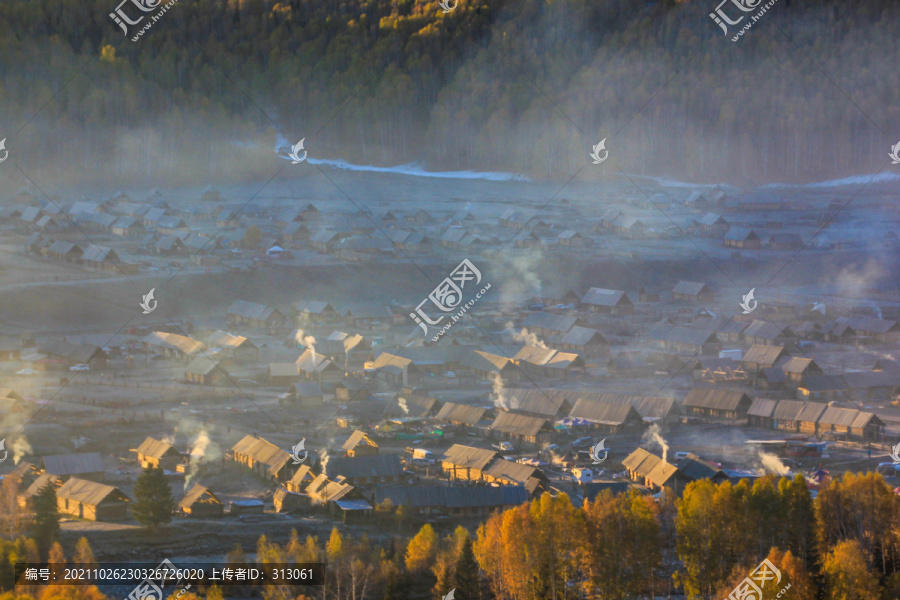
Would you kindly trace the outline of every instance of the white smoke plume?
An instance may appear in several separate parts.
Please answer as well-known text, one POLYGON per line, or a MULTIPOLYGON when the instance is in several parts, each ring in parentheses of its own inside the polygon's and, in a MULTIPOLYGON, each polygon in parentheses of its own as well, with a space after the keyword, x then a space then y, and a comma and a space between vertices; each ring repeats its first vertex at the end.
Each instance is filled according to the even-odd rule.
POLYGON ((307 335, 304 330, 301 328, 296 331, 294 336, 296 343, 301 345, 309 349, 312 352, 314 359, 316 351, 315 348, 316 339, 311 335, 307 335))
POLYGON ((409 411, 406 399, 402 397, 398 399, 398 405, 405 415, 409 415, 409 411))
POLYGON ((184 484, 184 489, 188 490, 192 482, 197 476, 201 467, 205 464, 222 458, 223 454, 221 447, 213 440, 207 426, 192 419, 185 419, 176 426, 176 434, 181 433, 187 436, 189 440, 188 445, 189 449, 188 453, 189 465, 184 484))
POLYGON ((843 268, 834 279, 839 291, 839 294, 853 298, 864 297, 871 288, 875 287, 877 283, 885 277, 886 273, 882 266, 875 260, 870 260, 863 266, 855 265, 843 268))
POLYGON ((535 334, 526 328, 522 328, 518 333, 514 328, 513 324, 510 320, 507 324, 505 332, 510 334, 515 342, 544 349, 548 348, 544 342, 535 334))
POLYGON ((16 437, 11 446, 14 454, 13 459, 15 464, 18 464, 23 457, 33 453, 33 450, 24 434, 16 437))
POLYGON ((502 271, 511 275, 502 283, 500 302, 505 303, 520 303, 522 299, 535 295, 540 295, 542 291, 542 283, 538 274, 538 269, 544 261, 544 256, 542 251, 535 249, 516 252, 516 256, 501 253, 500 257, 504 259, 501 267, 502 271))
POLYGON ((654 423, 645 431, 642 437, 642 441, 656 443, 662 450, 662 461, 666 463, 669 446, 665 439, 662 436, 658 424, 654 423))
POLYGON ((766 471, 782 476, 788 475, 790 469, 775 455, 770 453, 760 452, 759 455, 760 460, 763 466, 766 471))
POLYGON ((493 375, 493 388, 492 397, 495 407, 505 410, 509 410, 509 404, 506 396, 505 389, 502 378, 498 373, 494 372, 493 375))

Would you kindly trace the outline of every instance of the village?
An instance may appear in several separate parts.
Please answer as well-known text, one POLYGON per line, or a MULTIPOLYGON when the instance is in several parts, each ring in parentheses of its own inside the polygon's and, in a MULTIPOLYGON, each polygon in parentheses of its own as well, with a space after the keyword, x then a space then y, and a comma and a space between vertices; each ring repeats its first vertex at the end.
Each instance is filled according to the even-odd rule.
MULTIPOLYGON (((722 188, 605 199, 603 209, 576 197, 547 212, 493 204, 461 209, 458 202, 336 211, 327 201, 271 199, 251 204, 230 202, 211 185, 191 200, 176 203, 155 190, 147 196, 118 192, 104 201, 64 201, 22 188, 0 212, 2 248, 36 272, 9 288, 56 284, 67 293, 116 281, 139 282, 144 292, 114 310, 133 312, 132 319, 103 328, 72 318, 66 326, 28 327, 10 313, 0 337, 0 390, 10 459, 1 466, 23 512, 48 483, 55 487, 64 530, 105 541, 97 556, 121 557, 137 524, 130 515, 135 480, 143 467, 161 467, 179 503, 173 523, 185 536, 160 541, 185 556, 224 554, 238 536, 286 535, 286 525, 320 533, 349 524, 377 539, 389 522, 473 527, 492 513, 544 495, 566 494, 578 506, 606 491, 638 490, 652 496, 703 478, 718 482, 801 473, 812 492, 843 472, 876 470, 900 486, 890 455, 899 423, 900 363, 894 356, 900 335, 900 296, 892 289, 864 289, 865 297, 842 295, 840 289, 812 292, 757 284, 754 311, 740 310, 746 292, 707 264, 682 280, 683 265, 664 277, 638 271, 625 287, 603 275, 534 286, 508 283, 529 269, 504 274, 491 265, 537 260, 545 264, 658 256, 697 261, 697 250, 731 265, 806 259, 897 244, 890 227, 880 239, 852 237, 853 224, 837 216, 841 203, 825 193, 795 204, 776 194, 729 194, 722 188), (166 284, 177 276, 238 278, 317 265, 426 265, 444 277, 464 258, 497 284, 436 344, 410 316, 434 284, 398 285, 393 299, 319 288, 279 303, 251 293, 225 298, 223 308, 166 318, 166 284), (138 311, 138 300, 153 287, 161 312, 138 311)), ((861 200, 862 210, 879 211, 884 201, 874 196, 861 200)))

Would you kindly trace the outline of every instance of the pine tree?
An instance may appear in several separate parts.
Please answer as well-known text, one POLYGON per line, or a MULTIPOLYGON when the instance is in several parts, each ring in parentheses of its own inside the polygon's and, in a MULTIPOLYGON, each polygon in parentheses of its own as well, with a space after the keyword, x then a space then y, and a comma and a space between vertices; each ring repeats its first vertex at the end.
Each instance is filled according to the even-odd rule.
POLYGON ((41 556, 45 555, 51 546, 58 538, 60 529, 59 523, 60 517, 58 511, 56 490, 53 483, 47 483, 34 498, 34 518, 32 526, 32 536, 38 547, 41 556))
POLYGON ((466 536, 455 565, 453 581, 456 594, 462 600, 480 600, 481 596, 481 583, 479 573, 479 568, 473 550, 473 544, 471 538, 466 536))
POLYGON ((172 496, 170 485, 166 480, 162 468, 147 467, 138 478, 134 487, 135 502, 132 509, 132 513, 135 519, 144 526, 154 530, 160 525, 170 522, 176 505, 172 496))

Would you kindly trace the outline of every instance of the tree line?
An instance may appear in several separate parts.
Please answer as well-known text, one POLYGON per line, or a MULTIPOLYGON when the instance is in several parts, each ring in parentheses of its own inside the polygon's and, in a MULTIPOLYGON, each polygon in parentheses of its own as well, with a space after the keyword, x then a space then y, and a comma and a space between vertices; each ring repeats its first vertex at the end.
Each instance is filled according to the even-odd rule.
MULTIPOLYGON (((172 184, 259 178, 282 166, 273 154, 280 135, 291 144, 304 137, 311 156, 384 164, 423 160, 434 169, 502 169, 543 177, 565 177, 584 165, 591 145, 606 137, 612 158, 627 172, 715 181, 806 180, 875 170, 884 166, 900 109, 890 93, 900 87, 900 74, 891 67, 900 57, 900 39, 894 34, 900 6, 888 0, 874 0, 861 6, 833 0, 783 0, 735 44, 709 18, 714 1, 460 0, 456 10, 445 14, 434 0, 179 0, 135 43, 108 17, 118 4, 115 0, 48 0, 0 3, 0 120, 10 153, 27 172, 70 183, 117 180, 172 184)), ((132 20, 140 14, 127 2, 132 20)))
MULTIPOLYGON (((425 524, 412 536, 384 531, 377 543, 364 535, 349 535, 334 527, 327 540, 293 531, 287 543, 278 544, 261 535, 255 547, 257 564, 325 562, 327 574, 325 586, 263 586, 258 590, 266 600, 341 600, 443 598, 453 589, 455 600, 623 600, 683 594, 690 599, 727 598, 766 558, 778 571, 782 600, 891 600, 900 597, 900 498, 877 473, 847 474, 826 484, 814 499, 801 475, 792 479, 770 476, 733 485, 702 480, 687 485, 681 497, 665 488, 657 499, 635 490, 616 495, 606 490, 577 508, 565 494, 542 497, 492 515, 472 533, 461 526, 442 538, 431 524, 425 524)), ((51 508, 37 501, 31 536, 0 540, 0 578, 1 600, 51 599, 104 600, 95 588, 72 586, 18 586, 12 590, 11 565, 17 562, 67 562, 56 536, 59 527, 46 526, 51 508)), ((224 590, 215 587, 193 589, 180 600, 222 600, 224 590)), ((94 564, 88 541, 78 541, 72 562, 94 564)), ((244 549, 238 544, 225 559, 230 564, 246 563, 244 549)), ((146 503, 167 504, 157 487, 155 494, 142 494, 146 503)), ((388 513, 404 507, 385 507, 379 510, 382 525, 388 513)), ((145 475, 144 487, 154 489, 154 478, 145 475)))

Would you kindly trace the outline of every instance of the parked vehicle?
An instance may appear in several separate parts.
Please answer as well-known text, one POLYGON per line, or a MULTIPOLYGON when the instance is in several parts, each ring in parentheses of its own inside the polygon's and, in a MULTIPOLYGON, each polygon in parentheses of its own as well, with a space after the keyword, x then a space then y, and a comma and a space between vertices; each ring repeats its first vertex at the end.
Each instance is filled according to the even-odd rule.
POLYGON ((591 437, 581 437, 572 442, 572 448, 581 448, 588 447, 593 445, 593 441, 591 437))
POLYGON ((87 364, 77 364, 69 368, 70 371, 78 372, 79 371, 89 371, 91 370, 89 365, 87 364))
POLYGON ((434 453, 429 450, 422 448, 413 449, 413 457, 412 462, 413 464, 434 465, 436 461, 434 453))
POLYGON ((594 474, 592 469, 586 468, 573 468, 572 471, 572 475, 575 482, 580 484, 589 483, 593 482, 594 478, 593 477, 594 474))
POLYGON ((507 441, 503 441, 493 445, 493 448, 501 452, 515 452, 515 448, 512 443, 507 441))
POLYGON ((33 369, 29 368, 25 368, 16 372, 16 375, 25 376, 32 376, 36 375, 36 373, 33 369))

